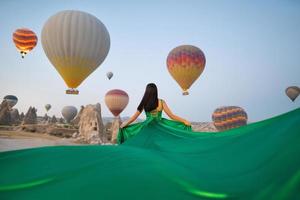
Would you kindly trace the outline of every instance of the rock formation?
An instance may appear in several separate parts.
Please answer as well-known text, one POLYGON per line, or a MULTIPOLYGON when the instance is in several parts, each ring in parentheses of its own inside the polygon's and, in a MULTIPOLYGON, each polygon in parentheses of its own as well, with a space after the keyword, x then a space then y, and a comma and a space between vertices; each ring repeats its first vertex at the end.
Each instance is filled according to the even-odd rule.
POLYGON ((74 134, 77 134, 78 129, 68 128, 58 127, 51 125, 47 127, 46 132, 48 134, 53 135, 59 137, 67 138, 71 138, 74 134))
POLYGON ((81 115, 84 109, 84 106, 82 105, 80 110, 76 117, 71 121, 71 124, 75 125, 79 125, 81 115))
POLYGON ((25 116, 22 124, 36 124, 37 122, 37 113, 36 115, 37 109, 35 107, 31 107, 31 105, 25 116))
POLYGON ((21 124, 20 123, 20 116, 18 110, 19 109, 13 109, 10 111, 11 119, 11 123, 15 125, 21 124))
POLYGON ((53 115, 50 121, 50 123, 54 124, 57 123, 57 119, 55 115, 53 115))
POLYGON ((218 132, 218 131, 214 125, 213 122, 194 122, 193 121, 192 126, 193 131, 202 132, 218 132))
POLYGON ((111 141, 112 135, 112 122, 107 122, 105 125, 105 131, 107 136, 107 140, 110 141, 111 141))
POLYGON ((80 115, 79 128, 79 139, 86 141, 88 143, 94 144, 98 144, 107 143, 107 138, 105 130, 104 132, 104 127, 101 115, 101 107, 99 103, 95 104, 97 105, 88 105, 84 107, 80 115))
POLYGON ((48 123, 50 119, 50 118, 46 113, 43 118, 43 122, 46 123, 48 123))
POLYGON ((8 102, 7 101, 3 101, 0 106, 0 125, 11 125, 11 117, 10 110, 11 110, 8 102))
POLYGON ((23 121, 25 116, 23 112, 20 114, 20 121, 22 122, 23 121))
POLYGON ((65 124, 65 120, 61 117, 62 118, 59 118, 58 122, 61 124, 65 124))
POLYGON ((121 123, 121 119, 118 115, 118 117, 116 117, 112 123, 111 132, 111 142, 113 143, 117 143, 117 136, 121 123))

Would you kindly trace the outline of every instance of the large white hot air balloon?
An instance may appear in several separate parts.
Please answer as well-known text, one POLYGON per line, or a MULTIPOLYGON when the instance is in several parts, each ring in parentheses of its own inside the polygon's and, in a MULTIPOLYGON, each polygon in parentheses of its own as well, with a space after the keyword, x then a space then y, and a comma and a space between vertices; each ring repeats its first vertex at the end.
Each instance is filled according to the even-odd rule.
POLYGON ((110 45, 110 39, 108 31, 102 22, 94 16, 86 12, 69 10, 59 12, 48 19, 44 25, 42 32, 41 39, 43 48, 48 58, 53 65, 62 77, 67 85, 70 89, 65 92, 68 94, 78 94, 77 88, 105 59, 109 51, 110 45))

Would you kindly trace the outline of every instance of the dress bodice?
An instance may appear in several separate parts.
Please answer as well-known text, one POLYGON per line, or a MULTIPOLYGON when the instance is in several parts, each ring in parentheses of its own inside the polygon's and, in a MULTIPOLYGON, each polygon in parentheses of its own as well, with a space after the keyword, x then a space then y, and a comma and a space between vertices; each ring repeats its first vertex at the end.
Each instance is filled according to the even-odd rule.
POLYGON ((152 120, 153 118, 156 119, 160 120, 162 117, 162 100, 159 100, 159 103, 157 108, 149 112, 145 112, 146 114, 147 119, 151 118, 152 120))
POLYGON ((154 118, 160 120, 162 116, 162 112, 160 109, 160 111, 156 109, 150 112, 146 112, 146 115, 147 119, 152 118, 154 118))

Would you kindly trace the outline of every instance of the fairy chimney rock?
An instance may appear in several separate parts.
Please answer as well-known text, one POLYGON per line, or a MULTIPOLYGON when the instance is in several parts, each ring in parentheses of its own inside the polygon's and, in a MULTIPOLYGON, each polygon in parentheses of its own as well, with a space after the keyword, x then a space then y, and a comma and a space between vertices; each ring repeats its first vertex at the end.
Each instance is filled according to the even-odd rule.
POLYGON ((35 107, 31 107, 30 105, 30 107, 25 115, 25 116, 23 120, 23 124, 36 124, 37 122, 37 113, 36 115, 37 109, 35 107))
POLYGON ((121 124, 121 120, 120 116, 119 116, 115 118, 112 124, 111 130, 112 130, 111 142, 113 143, 117 143, 117 135, 121 124))
POLYGON ((0 125, 11 125, 11 116, 9 103, 7 101, 3 101, 0 106, 0 125))
POLYGON ((80 116, 79 127, 79 137, 80 137, 85 141, 89 143, 95 144, 99 144, 106 143, 107 139, 106 134, 104 130, 104 127, 101 115, 101 106, 98 102, 97 104, 93 105, 90 104, 84 107, 81 112, 80 116))
POLYGON ((84 106, 81 106, 81 108, 78 114, 77 115, 71 122, 73 125, 78 125, 79 124, 81 115, 84 109, 84 106))
POLYGON ((20 117, 18 109, 13 109, 10 111, 11 119, 11 123, 16 125, 17 124, 21 123, 20 122, 20 117))
POLYGON ((20 121, 23 121, 25 116, 23 112, 21 112, 20 117, 20 121))

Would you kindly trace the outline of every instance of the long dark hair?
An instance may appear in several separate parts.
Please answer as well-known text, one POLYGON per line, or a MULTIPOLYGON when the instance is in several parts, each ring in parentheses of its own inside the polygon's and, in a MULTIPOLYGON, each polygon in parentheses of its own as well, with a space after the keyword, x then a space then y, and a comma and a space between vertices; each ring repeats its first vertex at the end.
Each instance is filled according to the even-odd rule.
POLYGON ((141 112, 143 111, 143 109, 147 112, 151 111, 157 108, 158 104, 158 93, 156 85, 153 83, 149 83, 146 87, 146 89, 143 97, 137 109, 138 110, 141 112))

